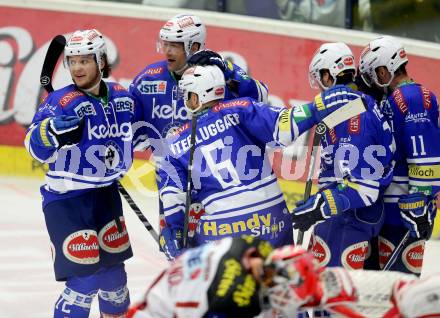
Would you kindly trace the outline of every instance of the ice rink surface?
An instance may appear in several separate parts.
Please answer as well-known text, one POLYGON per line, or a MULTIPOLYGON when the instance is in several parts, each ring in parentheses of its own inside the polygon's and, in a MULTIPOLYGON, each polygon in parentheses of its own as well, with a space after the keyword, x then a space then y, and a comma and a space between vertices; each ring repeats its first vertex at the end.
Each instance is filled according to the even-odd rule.
MULTIPOLYGON (((54 304, 63 288, 64 284, 54 281, 50 248, 42 211, 39 190, 42 180, 13 177, 0 177, 0 234, 2 250, 0 261, 0 317, 11 318, 27 317, 32 318, 43 318, 51 317, 54 304)), ((139 301, 149 284, 160 271, 168 265, 165 258, 159 251, 155 242, 136 216, 124 201, 124 211, 126 222, 134 253, 134 257, 126 262, 126 268, 128 275, 128 286, 130 291, 132 302, 139 301)), ((426 255, 422 275, 440 271, 440 241, 429 241, 426 248, 426 255)), ((133 197, 149 220, 155 227, 158 223, 157 218, 157 197, 144 197, 130 191, 133 197)), ((94 301, 90 317, 94 318, 99 317, 98 309, 94 301)))

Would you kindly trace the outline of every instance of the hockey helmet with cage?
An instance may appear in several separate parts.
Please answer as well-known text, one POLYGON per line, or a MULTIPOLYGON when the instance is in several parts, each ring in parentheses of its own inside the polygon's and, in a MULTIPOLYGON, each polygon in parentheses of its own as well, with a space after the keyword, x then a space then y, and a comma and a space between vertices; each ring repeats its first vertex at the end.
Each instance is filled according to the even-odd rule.
POLYGON ((79 30, 74 32, 68 40, 64 49, 64 62, 66 66, 68 65, 67 61, 68 57, 73 56, 89 55, 93 54, 100 70, 102 70, 102 62, 103 56, 107 54, 106 44, 101 33, 95 29, 91 29, 89 30, 79 30))
POLYGON ((214 65, 207 65, 205 66, 197 66, 191 67, 185 71, 179 83, 179 89, 183 96, 186 106, 190 112, 196 112, 207 102, 224 98, 225 94, 225 79, 223 73, 220 68, 214 65), (191 92, 197 94, 199 99, 199 106, 195 109, 191 109, 187 106, 187 102, 189 99, 189 93, 191 92))
POLYGON ((157 47, 158 52, 162 52, 162 41, 175 42, 183 42, 185 52, 187 57, 190 56, 191 48, 194 42, 201 44, 198 50, 202 50, 205 48, 206 32, 205 26, 199 17, 189 14, 178 14, 166 22, 159 32, 159 37, 157 47))
POLYGON ((394 79, 395 73, 399 67, 408 62, 408 57, 402 44, 395 38, 391 36, 382 36, 370 42, 367 47, 365 47, 361 54, 359 70, 363 80, 367 86, 371 87, 373 83, 380 87, 387 87, 391 82, 394 79), (386 83, 379 83, 379 80, 377 76, 376 69, 381 66, 385 67, 391 75, 390 80, 386 83))
POLYGON ((268 300, 270 307, 279 311, 286 317, 297 317, 297 312, 299 307, 307 303, 313 302, 318 287, 319 281, 320 270, 318 265, 312 254, 300 247, 288 245, 276 249, 268 256, 264 263, 263 286, 263 296, 268 300))
POLYGON ((309 66, 309 82, 311 87, 318 90, 320 87, 325 90, 329 88, 322 83, 321 76, 321 70, 328 70, 333 80, 333 85, 336 85, 336 77, 347 71, 352 72, 354 77, 356 70, 354 56, 350 48, 345 43, 339 42, 334 43, 323 43, 315 53, 309 66))

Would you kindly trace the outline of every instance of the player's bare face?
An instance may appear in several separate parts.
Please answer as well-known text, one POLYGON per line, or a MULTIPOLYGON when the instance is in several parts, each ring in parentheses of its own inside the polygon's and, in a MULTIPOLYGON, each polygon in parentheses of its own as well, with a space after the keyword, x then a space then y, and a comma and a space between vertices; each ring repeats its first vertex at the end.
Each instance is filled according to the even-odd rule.
POLYGON ((97 84, 101 79, 99 71, 98 66, 95 60, 94 55, 85 55, 81 56, 72 56, 68 58, 68 64, 70 72, 72 79, 77 86, 82 89, 87 89, 91 88, 97 84))
POLYGON ((168 64, 168 70, 172 72, 180 71, 186 64, 186 55, 183 43, 179 42, 172 42, 164 41, 160 44, 162 45, 162 49, 168 64))

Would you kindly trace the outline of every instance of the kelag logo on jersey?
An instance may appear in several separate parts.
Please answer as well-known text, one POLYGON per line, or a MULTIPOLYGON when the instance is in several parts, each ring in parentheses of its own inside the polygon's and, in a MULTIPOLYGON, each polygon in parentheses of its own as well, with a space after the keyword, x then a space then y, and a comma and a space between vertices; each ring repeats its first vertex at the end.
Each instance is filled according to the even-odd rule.
POLYGON ((92 103, 88 101, 86 101, 79 104, 74 108, 74 112, 76 113, 78 117, 82 118, 86 115, 93 116, 91 115, 96 115, 96 112, 94 107, 92 103))
POLYGON ((131 111, 129 112, 134 113, 134 103, 132 99, 128 97, 122 97, 120 98, 116 98, 114 99, 115 107, 116 112, 131 111))
POLYGON ((151 115, 152 119, 158 118, 161 119, 170 119, 172 118, 176 120, 181 120, 185 121, 189 119, 190 119, 189 116, 188 112, 185 107, 174 107, 170 105, 157 105, 156 102, 156 98, 153 98, 152 113, 151 115))
POLYGON ((165 81, 141 81, 137 88, 142 94, 165 94, 166 92, 167 82, 165 81))
POLYGON ((126 141, 132 139, 132 130, 131 123, 123 123, 120 125, 114 124, 108 125, 104 124, 92 126, 89 119, 87 125, 88 136, 88 140, 97 139, 101 139, 115 137, 121 137, 122 140, 126 141))

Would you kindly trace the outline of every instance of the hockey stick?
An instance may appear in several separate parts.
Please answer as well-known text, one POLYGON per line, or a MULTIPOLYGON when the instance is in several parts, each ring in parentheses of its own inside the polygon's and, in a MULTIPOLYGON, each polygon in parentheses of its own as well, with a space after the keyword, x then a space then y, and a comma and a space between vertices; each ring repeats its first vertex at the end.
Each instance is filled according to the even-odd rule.
MULTIPOLYGON (((325 135, 327 129, 331 129, 343 122, 366 111, 362 98, 358 98, 349 102, 332 113, 325 118, 316 126, 313 139, 312 146, 310 164, 306 184, 305 190, 303 198, 304 202, 310 198, 313 181, 312 180, 314 171, 315 163, 315 159, 318 149, 320 143, 321 137, 325 135)), ((302 245, 304 238, 304 231, 298 231, 296 245, 302 245)), ((307 245, 305 248, 307 249, 307 245)))
MULTIPOLYGON (((318 151, 319 144, 322 137, 327 132, 327 126, 321 122, 316 127, 314 133, 310 158, 310 162, 308 174, 306 183, 305 190, 303 197, 305 203, 310 197, 312 188, 314 171, 316 158, 315 158, 318 151)), ((300 246, 303 244, 304 236, 304 232, 299 229, 297 237, 296 245, 300 246)))
POLYGON ((125 199, 131 208, 135 213, 139 219, 143 224, 145 228, 149 231, 151 235, 158 244, 159 242, 159 238, 157 233, 137 205, 132 198, 128 192, 122 185, 119 181, 118 183, 118 187, 119 191, 125 199))
MULTIPOLYGON (((48 50, 45 57, 40 77, 40 82, 44 89, 49 93, 54 91, 52 84, 52 77, 57 63, 60 57, 64 50, 66 43, 66 38, 62 35, 58 35, 54 37, 49 45, 48 50)), ((152 235, 156 242, 158 242, 158 236, 154 229, 143 214, 124 187, 118 181, 118 189, 129 205, 138 217, 145 227, 150 233, 152 235)), ((115 222, 120 234, 123 230, 122 225, 118 217, 115 217, 115 222)))
POLYGON ((407 231, 397 247, 395 248, 387 262, 382 269, 384 271, 385 271, 389 270, 392 265, 394 264, 398 257, 405 244, 409 238, 411 232, 407 231))
POLYGON ((52 40, 49 45, 48 50, 45 57, 40 77, 40 83, 43 87, 48 93, 52 92, 54 90, 52 84, 52 78, 54 70, 59 58, 63 52, 66 44, 66 38, 62 35, 56 35, 52 40))
POLYGON ((197 117, 196 113, 192 113, 191 131, 190 144, 190 148, 187 178, 186 196, 185 211, 184 217, 183 242, 183 247, 186 248, 188 243, 188 235, 189 217, 189 213, 191 202, 192 171, 193 167, 193 160, 195 148, 196 131, 197 121, 197 117))

